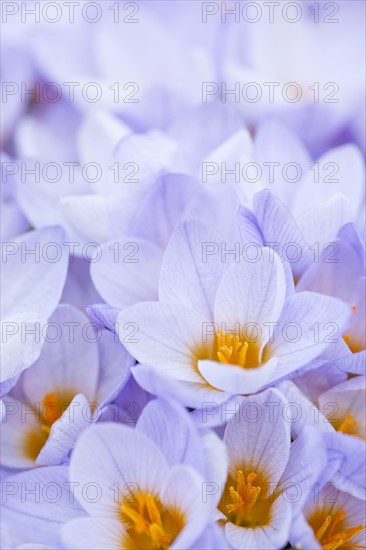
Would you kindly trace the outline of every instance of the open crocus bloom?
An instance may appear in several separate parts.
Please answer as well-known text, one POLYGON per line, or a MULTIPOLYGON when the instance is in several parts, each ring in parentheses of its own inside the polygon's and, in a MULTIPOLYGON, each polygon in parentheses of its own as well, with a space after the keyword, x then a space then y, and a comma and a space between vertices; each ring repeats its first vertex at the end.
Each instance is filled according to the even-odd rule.
POLYGON ((220 496, 218 489, 213 496, 209 488, 216 487, 227 477, 227 459, 225 446, 221 439, 210 430, 198 431, 187 412, 181 405, 165 399, 155 399, 146 405, 134 429, 120 425, 100 422, 96 431, 94 426, 86 431, 77 444, 71 459, 71 466, 52 466, 24 471, 7 479, 6 492, 2 514, 9 522, 4 547, 11 548, 31 540, 55 548, 104 548, 108 549, 133 548, 226 548, 227 544, 219 527, 212 521, 220 496), (24 500, 21 492, 13 489, 21 486, 40 489, 24 500), (66 524, 64 529, 65 541, 61 542, 61 524, 66 524), (67 522, 84 517, 81 524, 77 521, 67 522), (18 532, 19 521, 22 525, 22 532, 18 532), (57 496, 53 500, 53 488, 57 496), (210 493, 209 500, 203 496, 210 493))
POLYGON ((111 333, 105 331, 99 335, 99 343, 96 342, 96 335, 86 316, 70 305, 60 305, 49 320, 57 335, 50 333, 38 361, 24 372, 10 394, 5 397, 5 414, 2 425, 1 452, 1 464, 14 468, 28 468, 40 465, 60 464, 65 461, 77 438, 82 431, 98 418, 103 408, 116 394, 128 377, 130 357, 121 345, 115 341, 111 333))
POLYGON ((71 549, 110 548, 122 548, 128 550, 146 548, 164 550, 170 548, 189 548, 199 536, 208 522, 212 508, 202 503, 202 486, 203 480, 191 466, 181 464, 170 467, 158 446, 138 430, 119 425, 106 423, 97 425, 84 432, 77 443, 70 463, 70 479, 76 483, 75 495, 90 517, 70 521, 63 528, 63 537, 67 547, 71 549), (82 489, 91 479, 100 487, 100 498, 92 502, 83 497, 82 489))
POLYGON ((206 225, 198 222, 186 222, 178 227, 171 239, 163 262, 159 291, 160 301, 143 303, 125 309, 118 317, 119 337, 130 353, 141 363, 152 368, 157 375, 179 383, 182 389, 181 396, 189 406, 200 407, 203 399, 226 399, 228 394, 247 394, 252 393, 307 366, 328 348, 333 349, 350 318, 349 307, 337 299, 308 292, 293 294, 287 286, 283 265, 278 256, 268 248, 258 248, 256 262, 245 260, 233 261, 233 255, 227 252, 223 260, 220 253, 207 255, 207 244, 234 248, 227 241, 206 225), (126 329, 133 323, 136 328, 134 338, 129 338, 126 329), (334 334, 329 338, 329 322, 334 329, 334 334), (314 335, 314 322, 321 333, 314 335))
POLYGON ((316 550, 348 550, 366 548, 365 527, 366 520, 365 515, 365 503, 344 492, 339 491, 337 485, 331 482, 327 482, 318 494, 316 499, 312 496, 305 505, 303 511, 294 520, 290 540, 293 545, 316 550))
POLYGON ((228 422, 223 439, 228 449, 229 473, 219 506, 218 521, 224 529, 226 538, 232 547, 240 550, 257 549, 272 549, 284 547, 288 538, 292 517, 292 503, 298 503, 300 499, 305 499, 311 485, 326 463, 325 447, 321 442, 320 434, 310 428, 306 429, 292 445, 290 435, 290 425, 285 416, 288 404, 280 392, 274 388, 253 396, 244 398, 237 415, 228 422), (316 459, 313 454, 317 448, 316 459))

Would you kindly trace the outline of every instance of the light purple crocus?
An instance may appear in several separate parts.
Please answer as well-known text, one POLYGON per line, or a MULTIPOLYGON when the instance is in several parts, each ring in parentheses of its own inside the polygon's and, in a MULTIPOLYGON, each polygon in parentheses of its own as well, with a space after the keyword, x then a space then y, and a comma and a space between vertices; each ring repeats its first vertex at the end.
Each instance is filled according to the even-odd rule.
POLYGON ((275 549, 284 547, 288 539, 294 512, 310 493, 312 484, 326 465, 326 451, 319 434, 310 428, 305 429, 295 442, 291 443, 290 424, 287 414, 290 408, 288 403, 281 393, 274 389, 269 389, 261 393, 243 399, 235 415, 229 421, 225 429, 224 438, 228 453, 229 463, 229 472, 227 480, 220 489, 221 499, 218 507, 217 522, 223 529, 227 540, 232 548, 240 550, 275 549))
POLYGON ((146 547, 167 548, 196 548, 196 542, 204 547, 210 544, 225 548, 225 540, 212 522, 219 495, 204 501, 202 493, 204 485, 226 478, 227 467, 226 450, 219 438, 212 431, 198 432, 184 409, 178 405, 164 400, 157 400, 147 405, 135 429, 114 423, 99 423, 83 433, 76 444, 69 467, 47 467, 16 475, 6 480, 6 497, 3 509, 10 531, 9 537, 24 543, 31 536, 38 543, 57 548, 142 548, 146 547), (40 487, 41 499, 22 499, 20 486, 33 487, 37 482, 40 487), (18 532, 12 518, 19 518, 23 527, 18 532), (53 486, 59 493, 59 498, 51 503, 53 486), (46 497, 45 488, 51 483, 52 487, 46 497), (97 489, 97 498, 91 493, 97 489))
POLYGON ((129 375, 130 356, 109 331, 96 332, 94 326, 84 314, 71 306, 64 304, 59 306, 51 317, 45 343, 39 358, 20 378, 10 393, 4 398, 5 412, 2 424, 1 453, 1 463, 7 467, 21 469, 47 465, 56 465, 67 461, 70 452, 81 433, 98 419, 109 403, 119 392, 129 375))
MULTIPOLYGON (((293 293, 293 287, 287 285, 283 265, 278 255, 268 248, 257 248, 256 262, 233 252, 233 246, 210 227, 198 222, 187 222, 180 225, 174 233, 165 254, 159 282, 159 302, 141 303, 123 310, 117 319, 120 339, 135 358, 167 383, 179 384, 180 398, 187 405, 200 408, 203 401, 226 400, 230 395, 253 393, 307 367, 311 368, 314 360, 332 346, 324 331, 326 323, 333 322, 341 334, 349 322, 350 315, 349 308, 336 299, 309 292, 293 293), (316 322, 321 334, 315 338, 312 327, 316 322), (128 331, 129 323, 136 328, 132 339, 128 331)), ((142 369, 138 381, 144 386, 144 377, 142 369)), ((139 366, 134 371, 139 375, 139 366)))

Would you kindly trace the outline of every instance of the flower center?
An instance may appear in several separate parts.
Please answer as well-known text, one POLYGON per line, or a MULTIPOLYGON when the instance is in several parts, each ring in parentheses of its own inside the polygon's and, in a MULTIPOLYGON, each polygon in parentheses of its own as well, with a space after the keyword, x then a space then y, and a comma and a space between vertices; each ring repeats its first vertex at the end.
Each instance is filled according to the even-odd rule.
POLYGON ((245 340, 241 340, 237 334, 223 333, 221 330, 216 333, 217 357, 221 363, 237 365, 246 368, 254 368, 258 366, 259 362, 259 350, 256 344, 245 340))
POLYGON ((238 510, 240 508, 245 510, 245 511, 252 507, 257 500, 261 491, 261 488, 252 484, 257 476, 254 472, 248 474, 246 482, 242 470, 237 471, 237 478, 236 489, 232 486, 229 487, 229 492, 232 503, 226 505, 228 513, 238 510))
POLYGON ((353 527, 346 529, 341 529, 340 523, 345 519, 345 511, 341 508, 333 518, 329 514, 325 517, 324 521, 315 534, 317 539, 322 546, 323 550, 335 550, 342 546, 347 546, 347 548, 366 548, 363 546, 352 544, 353 543, 345 545, 345 543, 350 541, 351 539, 365 528, 363 525, 353 527), (336 534, 335 531, 339 531, 336 534))
POLYGON ((184 516, 175 510, 168 510, 163 506, 158 498, 149 493, 139 492, 130 498, 135 502, 125 502, 120 506, 121 520, 127 529, 129 540, 124 541, 124 548, 153 548, 159 550, 167 550, 184 526, 184 516))
POLYGON ((255 481, 258 477, 255 472, 251 472, 246 476, 242 470, 236 471, 236 479, 230 476, 225 488, 219 507, 220 511, 226 516, 228 521, 238 526, 254 528, 268 524, 270 515, 270 503, 268 498, 262 499, 260 497, 262 489, 260 485, 264 484, 264 477, 258 485, 255 481))

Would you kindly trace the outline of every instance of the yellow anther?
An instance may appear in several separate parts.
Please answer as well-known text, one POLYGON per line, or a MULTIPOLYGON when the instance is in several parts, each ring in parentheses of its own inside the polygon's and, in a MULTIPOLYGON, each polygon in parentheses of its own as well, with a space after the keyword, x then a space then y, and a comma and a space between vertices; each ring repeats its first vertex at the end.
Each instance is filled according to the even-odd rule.
POLYGON ((257 476, 255 473, 250 473, 247 477, 246 483, 245 481, 244 475, 242 470, 237 471, 237 477, 236 490, 233 486, 229 488, 229 494, 233 504, 226 504, 227 512, 230 513, 239 509, 243 510, 247 510, 252 507, 257 500, 261 491, 261 488, 252 484, 257 476))
POLYGON ((220 362, 227 364, 235 364, 244 367, 246 362, 246 358, 249 345, 247 341, 241 342, 239 336, 232 334, 223 333, 219 330, 216 336, 217 340, 217 349, 218 347, 217 355, 220 362))
POLYGON ((138 537, 149 537, 153 548, 157 550, 167 550, 181 529, 184 523, 183 518, 176 517, 163 507, 158 498, 151 494, 139 492, 135 497, 135 502, 131 503, 123 503, 120 508, 121 513, 120 518, 125 525, 129 535, 135 542, 137 547, 142 544, 144 539, 138 537))
POLYGON ((351 543, 346 545, 344 544, 349 541, 366 527, 361 525, 342 530, 336 533, 334 533, 339 525, 345 518, 345 511, 341 508, 332 520, 331 515, 327 515, 322 525, 316 532, 316 537, 322 546, 322 550, 336 550, 342 546, 347 546, 347 548, 366 548, 362 546, 351 543))

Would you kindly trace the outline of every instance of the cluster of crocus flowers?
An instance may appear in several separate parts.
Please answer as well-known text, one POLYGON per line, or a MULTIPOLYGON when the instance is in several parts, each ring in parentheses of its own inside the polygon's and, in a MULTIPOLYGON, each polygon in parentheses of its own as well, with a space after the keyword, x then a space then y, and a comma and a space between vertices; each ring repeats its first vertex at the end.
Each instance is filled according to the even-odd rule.
POLYGON ((2 2, 2 71, 1 180, 2 297, 0 397, 1 549, 15 550, 366 550, 366 379, 365 146, 361 32, 366 3, 354 0, 331 2, 189 2, 105 0, 101 2, 2 2))
POLYGON ((179 382, 184 389, 182 396, 186 405, 198 407, 206 395, 220 400, 231 394, 249 394, 275 382, 312 363, 338 341, 350 318, 349 308, 338 299, 309 292, 294 292, 286 277, 286 272, 278 255, 267 247, 259 248, 257 261, 249 262, 244 259, 235 262, 229 254, 223 262, 221 254, 205 255, 204 244, 215 242, 232 249, 227 241, 205 224, 194 222, 185 222, 174 232, 163 261, 159 291, 159 302, 141 303, 123 310, 118 319, 120 338, 132 355, 142 364, 157 374, 179 382), (139 328, 134 341, 128 341, 123 327, 132 322, 139 328), (337 330, 331 342, 326 336, 326 325, 331 318, 337 330), (319 324, 321 334, 314 337, 314 322, 319 324), (196 286, 192 286, 191 281, 196 281, 196 286))

